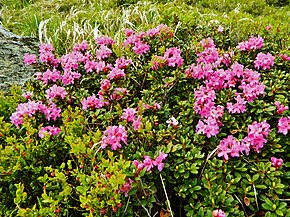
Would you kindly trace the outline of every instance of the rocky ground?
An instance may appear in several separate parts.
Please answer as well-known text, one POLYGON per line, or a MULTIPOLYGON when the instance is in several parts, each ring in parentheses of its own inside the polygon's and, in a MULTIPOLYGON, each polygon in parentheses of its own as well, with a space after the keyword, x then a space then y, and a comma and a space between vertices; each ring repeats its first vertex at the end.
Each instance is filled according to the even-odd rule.
POLYGON ((36 54, 38 51, 38 47, 39 43, 37 39, 29 37, 24 37, 16 35, 10 32, 4 28, 0 21, 0 90, 7 91, 9 87, 13 84, 18 84, 23 85, 25 81, 31 77, 35 73, 35 69, 30 66, 24 65, 23 60, 23 55, 26 53, 32 53, 36 54))

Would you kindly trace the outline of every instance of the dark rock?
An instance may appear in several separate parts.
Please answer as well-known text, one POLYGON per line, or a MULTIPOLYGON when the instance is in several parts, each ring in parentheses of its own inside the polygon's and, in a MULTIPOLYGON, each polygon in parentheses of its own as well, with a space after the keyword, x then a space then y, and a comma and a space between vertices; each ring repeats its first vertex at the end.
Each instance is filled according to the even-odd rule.
POLYGON ((16 35, 10 32, 4 28, 0 21, 0 90, 7 91, 12 84, 23 85, 26 80, 30 79, 36 70, 32 66, 28 66, 23 63, 23 57, 25 53, 36 54, 38 53, 39 46, 39 42, 36 38, 28 37, 24 37, 16 35))

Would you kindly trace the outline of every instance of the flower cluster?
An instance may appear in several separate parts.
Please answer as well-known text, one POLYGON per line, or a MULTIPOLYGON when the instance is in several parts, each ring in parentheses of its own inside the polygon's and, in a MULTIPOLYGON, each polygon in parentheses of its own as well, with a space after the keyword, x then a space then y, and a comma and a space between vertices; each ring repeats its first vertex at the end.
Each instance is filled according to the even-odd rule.
POLYGON ((162 162, 168 155, 163 152, 160 152, 158 157, 154 160, 152 160, 150 156, 144 156, 144 159, 142 163, 141 163, 136 160, 133 161, 133 162, 137 169, 137 173, 138 173, 144 168, 146 168, 147 173, 148 172, 155 166, 157 166, 158 171, 162 171, 162 170, 164 167, 164 163, 162 162))
POLYGON ((282 166, 283 162, 284 161, 280 158, 281 159, 274 158, 276 157, 271 157, 271 160, 272 166, 276 168, 277 169, 278 169, 282 166))
POLYGON ((52 52, 55 50, 52 45, 48 44, 41 44, 40 47, 39 51, 40 55, 39 58, 42 63, 45 64, 53 66, 57 66, 59 62, 57 58, 55 58, 54 54, 52 52))
POLYGON ((214 210, 212 213, 213 217, 226 217, 226 216, 225 212, 220 209, 216 209, 218 210, 214 210))
POLYGON ((290 61, 290 56, 289 56, 286 54, 278 54, 279 57, 282 57, 280 58, 284 61, 282 62, 289 61, 290 61))
POLYGON ((51 136, 55 136, 59 134, 61 132, 60 128, 52 126, 49 126, 45 127, 41 127, 41 128, 38 134, 40 138, 45 138, 43 137, 47 134, 51 136))
POLYGON ((254 62, 254 66, 257 70, 258 69, 262 68, 263 70, 270 69, 273 65, 274 67, 274 59, 276 58, 269 53, 266 54, 262 53, 258 53, 258 54, 254 62))
POLYGON ((127 38, 126 39, 123 44, 124 48, 125 47, 128 45, 133 45, 133 50, 136 54, 140 55, 144 55, 146 53, 150 50, 150 46, 144 41, 145 37, 150 37, 148 38, 152 39, 156 37, 161 37, 161 35, 164 35, 166 37, 172 37, 173 35, 171 30, 165 25, 162 24, 156 27, 157 28, 150 29, 146 32, 136 33, 132 30, 130 29, 126 29, 125 34, 127 38))
POLYGON ((120 190, 120 192, 124 193, 125 197, 128 197, 128 193, 131 189, 132 188, 131 184, 133 183, 133 180, 129 178, 128 181, 129 182, 127 182, 123 185, 121 186, 119 190, 120 190))
POLYGON ((93 95, 86 98, 82 100, 81 105, 82 103, 82 107, 84 110, 93 109, 97 109, 102 108, 105 104, 103 100, 99 98, 96 97, 94 93, 93 95))
POLYGON ((276 112, 277 114, 281 114, 285 111, 289 109, 289 107, 287 106, 281 105, 281 102, 279 101, 277 101, 274 103, 277 108, 276 112))
POLYGON ((133 124, 132 124, 134 128, 134 130, 136 130, 140 129, 141 123, 141 118, 139 115, 136 119, 135 114, 137 113, 135 109, 131 108, 126 108, 123 113, 121 117, 123 119, 127 120, 127 122, 133 122, 133 124))
POLYGON ((290 130, 290 117, 281 117, 278 121, 278 132, 280 133, 284 133, 282 134, 286 135, 288 134, 288 130, 290 130))
POLYGON ((226 138, 220 141, 220 143, 218 147, 218 155, 219 157, 223 156, 225 160, 229 160, 229 155, 232 157, 239 157, 241 153, 242 154, 244 153, 248 155, 250 151, 251 148, 255 150, 255 151, 259 153, 261 148, 263 148, 264 144, 268 141, 266 139, 268 136, 269 131, 270 133, 270 126, 266 121, 260 122, 262 123, 255 122, 251 125, 248 126, 248 134, 246 137, 239 141, 235 139, 232 135, 230 135, 226 138))
POLYGON ((127 142, 127 132, 124 126, 120 125, 118 126, 109 126, 108 129, 103 132, 102 143, 101 141, 101 146, 103 149, 107 147, 107 145, 111 145, 111 149, 114 150, 115 150, 122 147, 121 142, 121 140, 124 144, 128 145, 127 142))
POLYGON ((64 87, 57 86, 55 83, 54 85, 47 90, 46 91, 46 98, 51 101, 52 99, 56 99, 59 98, 64 99, 67 94, 67 92, 66 92, 64 87))
POLYGON ((232 64, 230 68, 225 70, 218 68, 222 61, 223 57, 219 57, 218 52, 214 43, 210 38, 202 40, 200 43, 204 50, 200 53, 198 53, 197 65, 194 64, 185 70, 186 77, 197 79, 203 81, 204 85, 201 85, 198 90, 195 90, 194 96, 196 100, 194 104, 194 111, 204 119, 199 121, 196 127, 196 131, 205 135, 209 138, 218 134, 219 130, 219 127, 223 125, 220 120, 224 114, 224 106, 215 104, 216 92, 223 89, 227 89, 235 87, 238 87, 241 92, 235 92, 235 98, 236 103, 228 102, 227 105, 227 109, 229 113, 242 113, 246 111, 246 106, 247 102, 251 102, 260 95, 264 94, 265 85, 260 82, 260 74, 257 72, 246 68, 242 65, 236 62, 232 64))
POLYGON ((248 41, 246 41, 240 42, 236 48, 241 51, 251 51, 255 50, 260 49, 264 46, 264 39, 261 37, 260 36, 256 37, 251 36, 248 41))
POLYGON ((29 65, 37 63, 36 62, 36 55, 32 54, 25 53, 24 55, 23 62, 24 60, 24 64, 29 65))
POLYGON ((164 59, 168 60, 167 61, 168 66, 175 67, 175 66, 180 67, 181 67, 181 66, 183 62, 183 60, 181 56, 181 50, 177 48, 173 47, 174 48, 169 48, 165 51, 164 55, 164 59))

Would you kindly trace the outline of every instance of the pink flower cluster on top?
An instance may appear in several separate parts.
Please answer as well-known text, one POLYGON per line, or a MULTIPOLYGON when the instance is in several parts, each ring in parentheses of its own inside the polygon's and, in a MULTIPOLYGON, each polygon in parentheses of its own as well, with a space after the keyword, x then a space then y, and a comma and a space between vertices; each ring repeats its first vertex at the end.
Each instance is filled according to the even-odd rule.
POLYGON ((39 58, 42 63, 47 64, 51 66, 55 66, 55 67, 57 66, 59 62, 57 58, 55 58, 54 54, 52 52, 55 50, 52 45, 48 44, 42 44, 41 46, 40 44, 40 48, 39 50, 40 54, 39 58))
POLYGON ((115 41, 111 38, 107 36, 101 36, 103 37, 99 37, 95 38, 96 43, 101 46, 102 45, 110 45, 115 44, 115 41))
POLYGON ((93 95, 86 98, 82 100, 81 105, 82 103, 82 107, 84 110, 93 109, 97 109, 101 108, 105 105, 106 105, 105 101, 101 99, 96 97, 94 93, 93 95))
POLYGON ((127 182, 123 185, 121 186, 119 190, 120 190, 120 192, 124 193, 125 197, 128 197, 128 193, 132 188, 131 184, 133 183, 133 180, 129 178, 128 181, 129 182, 127 182))
POLYGON ((51 103, 52 99, 57 99, 59 98, 64 99, 67 94, 67 92, 66 92, 64 87, 57 86, 55 83, 53 86, 46 90, 46 97, 51 103))
POLYGON ((269 53, 266 54, 262 53, 258 53, 258 54, 254 62, 254 66, 257 70, 258 69, 262 68, 263 70, 270 69, 273 65, 274 67, 274 59, 276 58, 269 53))
POLYGON ((250 51, 260 49, 264 46, 264 39, 261 37, 260 36, 256 37, 251 36, 248 41, 246 41, 240 42, 236 48, 241 51, 250 51))
POLYGON ((40 138, 45 138, 43 137, 47 134, 51 136, 55 136, 59 134, 61 132, 60 128, 52 126, 49 126, 45 127, 41 127, 41 128, 38 134, 40 138))
POLYGON ((237 87, 243 92, 235 92, 235 103, 229 102, 227 104, 227 110, 231 113, 242 113, 246 111, 246 106, 247 102, 251 102, 260 95, 264 94, 265 87, 259 80, 261 75, 257 72, 249 69, 244 69, 244 66, 236 62, 228 69, 218 69, 222 61, 223 57, 219 57, 217 49, 212 39, 208 38, 202 40, 200 43, 204 50, 200 53, 198 53, 197 65, 194 64, 188 67, 185 72, 187 77, 202 80, 205 85, 201 85, 199 89, 194 91, 194 96, 196 100, 194 104, 194 111, 201 116, 205 120, 199 120, 199 121, 196 127, 197 133, 201 133, 205 135, 209 138, 218 134, 219 130, 219 127, 223 125, 220 120, 224 114, 224 107, 220 105, 215 105, 216 91, 223 89, 237 87))
POLYGON ((53 103, 50 103, 49 106, 44 105, 42 102, 38 102, 29 100, 27 103, 20 103, 16 109, 16 112, 13 113, 10 118, 11 122, 16 126, 19 127, 19 125, 23 124, 23 120, 25 116, 32 117, 38 112, 39 112, 45 115, 47 120, 56 120, 59 116, 60 118, 61 109, 56 107, 57 106, 53 103))
POLYGON ((123 113, 121 117, 123 119, 127 120, 127 122, 133 122, 133 124, 132 124, 134 128, 134 130, 136 130, 140 129, 141 123, 141 118, 139 115, 136 119, 135 114, 137 113, 135 109, 131 108, 126 108, 123 113))
POLYGON ((248 156, 251 148, 255 150, 255 151, 259 153, 261 148, 263 148, 264 144, 268 141, 266 139, 268 136, 269 131, 270 133, 270 126, 266 121, 260 122, 262 123, 255 122, 251 125, 248 126, 248 136, 247 136, 243 139, 239 141, 236 139, 231 135, 230 135, 226 138, 220 141, 220 143, 218 147, 218 155, 219 157, 223 156, 225 160, 229 160, 229 155, 232 157, 238 157, 241 155, 239 154, 247 154, 248 156))
POLYGON ((109 126, 108 129, 103 132, 102 143, 101 141, 101 146, 103 149, 110 145, 112 150, 115 150, 122 147, 121 142, 122 142, 127 145, 127 132, 124 126, 120 125, 118 126, 109 126))
POLYGON ((26 65, 28 65, 35 64, 36 63, 36 59, 37 59, 36 55, 32 54, 25 53, 24 56, 23 60, 26 65))
POLYGON ((281 117, 278 121, 278 132, 280 133, 284 133, 282 134, 286 135, 288 134, 288 130, 290 130, 290 117, 281 117))
POLYGON ((168 155, 163 152, 160 152, 158 158, 157 156, 155 160, 152 160, 150 156, 144 156, 144 158, 143 163, 141 163, 136 160, 133 161, 133 162, 137 169, 137 173, 138 173, 144 168, 146 168, 147 173, 148 172, 155 166, 157 166, 158 171, 162 171, 162 170, 164 167, 164 163, 162 162, 168 155))
POLYGON ((281 114, 285 111, 289 109, 289 107, 287 106, 281 105, 281 102, 279 101, 277 101, 274 103, 277 108, 276 112, 277 114, 281 114))
POLYGON ((281 159, 274 158, 276 157, 271 157, 271 160, 272 166, 276 168, 277 169, 278 169, 282 166, 283 162, 284 161, 280 158, 281 159))
POLYGON ((225 212, 220 209, 216 209, 218 210, 214 210, 212 213, 213 217, 226 217, 226 216, 225 212))
POLYGON ((133 45, 133 49, 136 54, 143 55, 149 51, 150 50, 150 46, 145 42, 141 40, 145 38, 146 37, 150 37, 150 39, 152 39, 156 37, 160 37, 161 38, 162 36, 167 37, 172 37, 173 35, 172 31, 166 26, 166 25, 162 24, 156 27, 157 28, 150 29, 146 32, 136 33, 132 30, 130 29, 126 29, 125 34, 126 38, 127 37, 123 44, 124 48, 125 47, 128 45, 133 45))
POLYGON ((282 62, 289 61, 290 61, 290 56, 289 56, 286 54, 278 54, 279 57, 282 57, 280 58, 284 61, 282 62))

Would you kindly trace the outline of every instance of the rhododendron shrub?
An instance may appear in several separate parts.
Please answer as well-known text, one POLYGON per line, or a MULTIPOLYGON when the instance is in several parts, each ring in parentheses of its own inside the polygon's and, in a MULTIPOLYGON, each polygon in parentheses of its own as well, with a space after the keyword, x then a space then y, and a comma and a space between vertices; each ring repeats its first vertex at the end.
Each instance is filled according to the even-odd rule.
POLYGON ((27 54, 24 58, 25 64, 35 64, 40 68, 33 79, 27 85, 22 100, 10 116, 11 135, 5 141, 5 151, 0 165, 3 172, 1 179, 14 210, 4 207, 7 213, 15 212, 20 216, 152 216, 165 214, 179 216, 226 216, 275 215, 282 216, 290 212, 284 199, 290 196, 288 181, 290 164, 286 163, 290 155, 288 132, 290 126, 288 106, 289 92, 287 63, 275 49, 270 47, 262 35, 252 36, 234 46, 218 44, 219 38, 226 39, 226 27, 218 27, 216 35, 202 37, 194 34, 195 29, 180 25, 175 31, 165 25, 139 32, 127 28, 124 42, 120 45, 107 36, 96 38, 92 44, 85 41, 74 46, 73 51, 60 57, 53 53, 54 49, 51 45, 41 45, 38 58, 27 54))

